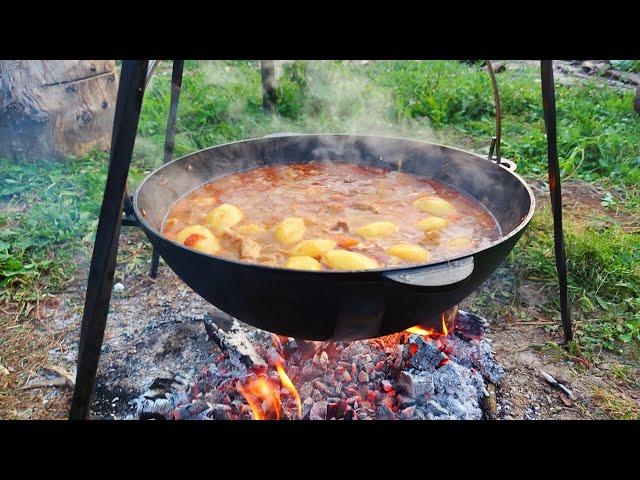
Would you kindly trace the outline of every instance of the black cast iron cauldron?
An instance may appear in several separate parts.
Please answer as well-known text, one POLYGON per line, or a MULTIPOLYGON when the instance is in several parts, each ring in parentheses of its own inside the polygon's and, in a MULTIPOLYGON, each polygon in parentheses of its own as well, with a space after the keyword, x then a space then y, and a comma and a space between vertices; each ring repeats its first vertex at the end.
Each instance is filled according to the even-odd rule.
POLYGON ((533 215, 535 202, 531 189, 517 174, 480 156, 449 147, 418 141, 387 137, 339 135, 288 135, 234 142, 202 150, 167 163, 149 175, 136 190, 133 201, 135 213, 148 237, 172 270, 199 295, 223 311, 247 323, 268 331, 292 337, 314 340, 351 340, 375 337, 399 331, 418 324, 439 328, 441 313, 457 304, 487 279, 516 244, 533 215), (436 179, 468 194, 483 204, 497 219, 503 235, 489 246, 446 261, 418 266, 362 271, 301 271, 250 264, 200 253, 164 238, 160 233, 162 222, 174 202, 194 189, 219 176, 265 165, 308 162, 315 160, 331 160, 370 165, 436 179))

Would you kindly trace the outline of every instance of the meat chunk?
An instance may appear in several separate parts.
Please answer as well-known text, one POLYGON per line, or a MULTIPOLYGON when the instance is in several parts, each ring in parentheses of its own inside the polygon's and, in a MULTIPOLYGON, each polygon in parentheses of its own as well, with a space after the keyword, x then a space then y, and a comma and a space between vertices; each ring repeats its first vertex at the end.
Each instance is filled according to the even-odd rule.
POLYGON ((436 247, 441 245, 442 239, 442 234, 439 230, 426 231, 423 236, 419 241, 420 244, 427 247, 436 247))
POLYGON ((344 233, 349 232, 349 227, 347 223, 343 221, 339 221, 332 227, 332 229, 330 230, 344 233))
POLYGON ((320 207, 318 211, 319 214, 327 213, 328 214, 333 214, 338 213, 344 210, 345 207, 337 204, 329 203, 330 204, 325 204, 320 207))
POLYGON ((241 237, 240 242, 240 258, 243 259, 255 260, 260 257, 261 251, 261 246, 254 240, 250 238, 246 237, 241 237))
POLYGON ((257 259, 258 263, 266 266, 277 267, 281 266, 282 256, 274 253, 266 254, 262 255, 257 259))
POLYGON ((380 213, 380 209, 377 205, 369 203, 358 202, 351 205, 350 206, 355 209, 363 211, 369 211, 373 213, 380 213))
POLYGON ((255 260, 260 257, 262 248, 256 241, 249 237, 236 233, 229 229, 226 229, 221 233, 221 237, 236 246, 238 250, 239 259, 255 260))

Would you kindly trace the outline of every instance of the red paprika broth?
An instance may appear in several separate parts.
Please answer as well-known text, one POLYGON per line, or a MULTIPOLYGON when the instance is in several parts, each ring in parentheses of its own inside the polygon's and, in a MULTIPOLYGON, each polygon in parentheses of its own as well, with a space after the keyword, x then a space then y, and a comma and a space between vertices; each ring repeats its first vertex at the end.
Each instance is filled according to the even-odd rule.
MULTIPOLYGON (((199 248, 194 239, 204 239, 203 232, 187 237, 189 246, 221 257, 273 266, 285 267, 300 240, 321 239, 337 242, 331 250, 345 250, 358 253, 376 261, 377 265, 364 268, 381 268, 440 261, 487 245, 500 236, 500 229, 494 217, 476 200, 442 183, 410 174, 367 166, 332 162, 311 162, 298 164, 268 166, 221 177, 191 192, 176 202, 168 214, 163 225, 163 234, 174 242, 185 227, 200 225, 205 227, 216 237, 207 244, 217 243, 218 247, 199 248), (241 210, 243 217, 239 222, 225 228, 217 228, 206 221, 210 212, 222 204, 230 204, 241 210), (305 226, 301 239, 283 243, 276 233, 276 224, 289 217, 300 218, 305 226), (380 237, 365 237, 357 230, 373 222, 390 222, 398 228, 380 237), (418 229, 418 221, 434 216, 444 219, 446 226, 428 231, 418 229), (427 204, 429 211, 442 203, 439 199, 444 200, 446 213, 434 214, 420 211, 419 206, 427 204), (410 247, 391 248, 391 255, 387 248, 410 243, 410 247), (431 197, 418 203, 413 202, 424 197, 431 197)), ((333 265, 329 257, 314 250, 315 258, 320 265, 311 269, 331 270, 333 265)), ((385 224, 383 229, 392 229, 391 225, 385 224)), ((299 231, 290 238, 297 239, 299 231)))

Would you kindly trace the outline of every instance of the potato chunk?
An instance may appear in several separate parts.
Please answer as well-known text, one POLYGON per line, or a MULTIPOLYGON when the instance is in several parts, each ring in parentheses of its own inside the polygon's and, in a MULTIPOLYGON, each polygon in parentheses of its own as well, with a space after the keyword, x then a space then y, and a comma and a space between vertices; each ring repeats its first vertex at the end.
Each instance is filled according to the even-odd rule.
POLYGON ((312 239, 308 240, 304 240, 297 244, 292 250, 291 255, 298 256, 307 256, 315 258, 320 258, 325 252, 334 248, 337 244, 335 241, 326 239, 312 239))
POLYGON ((283 244, 290 244, 302 240, 306 229, 303 219, 296 217, 287 217, 275 226, 275 234, 277 239, 283 244))
POLYGON ((453 249, 460 250, 469 249, 474 246, 474 242, 468 237, 457 237, 452 239, 447 242, 447 246, 453 249))
POLYGON ((359 253, 346 250, 334 249, 326 252, 322 258, 323 262, 331 268, 337 270, 362 270, 379 268, 378 261, 359 253))
POLYGON ((320 263, 315 259, 309 256, 300 255, 302 256, 293 256, 288 259, 285 265, 286 269, 287 268, 302 270, 322 271, 322 267, 320 263))
POLYGON ((429 231, 440 230, 444 228, 448 221, 440 217, 434 216, 428 216, 418 221, 416 225, 419 230, 425 231, 429 231))
POLYGON ((183 244, 189 248, 201 251, 212 255, 216 253, 221 249, 218 241, 214 234, 210 232, 207 228, 201 225, 193 225, 183 229, 177 234, 176 241, 183 244))
POLYGON ((267 230, 261 226, 255 223, 251 223, 243 225, 237 227, 237 231, 242 234, 253 235, 265 232, 267 230))
POLYGON ((402 243, 391 246, 385 250, 387 254, 409 261, 416 262, 426 262, 429 257, 429 252, 420 246, 408 243, 402 243))
POLYGON ((231 227, 239 223, 244 217, 243 212, 235 205, 225 203, 217 207, 210 211, 206 218, 207 224, 217 231, 223 230, 224 228, 231 227))
POLYGON ((418 199, 411 204, 420 211, 440 216, 443 215, 448 215, 455 212, 455 208, 448 202, 436 196, 426 196, 418 199))
POLYGON ((356 233, 366 238, 378 238, 382 237, 387 236, 398 231, 399 227, 395 224, 390 222, 383 221, 371 223, 357 229, 356 233))

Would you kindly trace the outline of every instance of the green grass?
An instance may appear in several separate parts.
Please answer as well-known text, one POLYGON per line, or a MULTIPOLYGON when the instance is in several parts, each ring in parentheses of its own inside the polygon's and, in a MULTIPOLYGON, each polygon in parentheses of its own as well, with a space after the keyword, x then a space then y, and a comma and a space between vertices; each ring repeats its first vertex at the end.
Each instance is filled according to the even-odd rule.
MULTIPOLYGON (((583 347, 592 351, 600 347, 620 352, 625 344, 633 344, 635 350, 640 343, 640 233, 628 233, 614 223, 606 225, 581 225, 565 220, 565 249, 567 257, 570 303, 572 307, 572 315, 578 326, 578 339, 583 347)), ((552 217, 549 209, 544 209, 534 217, 527 232, 511 254, 511 259, 522 276, 534 278, 547 284, 552 292, 553 306, 557 311, 557 282, 554 253, 552 217)))
MULTIPOLYGON (((615 90, 601 83, 590 81, 578 87, 556 86, 558 124, 558 148, 564 174, 569 175, 576 169, 576 175, 588 181, 604 178, 628 184, 640 183, 640 122, 632 107, 633 92, 615 90)), ((368 73, 374 81, 391 89, 396 99, 394 110, 395 116, 414 118, 427 117, 435 127, 451 126, 462 134, 487 142, 494 130, 494 110, 489 79, 485 71, 456 62, 406 62, 393 61, 373 63, 368 73)), ((519 70, 509 70, 497 75, 503 114, 503 155, 515 161, 524 174, 534 175, 546 172, 546 138, 544 130, 539 74, 537 69, 526 68, 519 70)))
MULTIPOLYGON (((479 66, 453 61, 377 61, 365 65, 345 61, 285 63, 277 82, 278 114, 274 116, 263 113, 259 64, 255 61, 186 62, 181 96, 176 141, 176 156, 220 143, 284 131, 305 133, 320 132, 384 134, 449 143, 485 154, 494 131, 494 110, 489 76, 479 66)), ((73 250, 89 250, 95 230, 106 170, 106 155, 100 154, 60 163, 46 162, 22 166, 0 159, 0 296, 5 301, 32 301, 42 289, 59 289, 74 275, 73 250)), ((563 176, 579 178, 610 190, 602 199, 604 205, 636 211, 640 206, 640 117, 632 110, 632 92, 616 90, 594 79, 567 87, 557 82, 558 146, 563 176)), ((587 226, 568 223, 566 229, 572 302, 579 327, 579 341, 587 348, 619 349, 639 342, 640 316, 639 234, 625 232, 615 225, 587 226)), ((497 74, 503 109, 503 155, 517 162, 519 171, 528 178, 546 178, 546 142, 542 113, 539 74, 537 68, 522 68, 497 74)), ((135 152, 135 181, 142 173, 161 164, 170 88, 171 69, 161 64, 145 95, 135 152)), ((549 211, 542 211, 536 217, 511 260, 520 274, 541 279, 554 286, 555 272, 549 211)), ((621 66, 632 71, 638 66, 632 62, 621 66)))
POLYGON ((632 72, 636 73, 640 73, 640 60, 612 60, 612 66, 620 70, 632 72))
MULTIPOLYGON (((33 164, 15 163, 6 159, 0 159, 0 176, 3 180, 0 191, 0 302, 33 302, 44 291, 54 291, 62 288, 75 272, 76 263, 73 259, 79 250, 90 251, 95 231, 106 177, 107 155, 100 152, 78 159, 71 159, 67 162, 41 161, 33 164)), ((140 172, 134 168, 134 177, 140 178, 140 172)))

